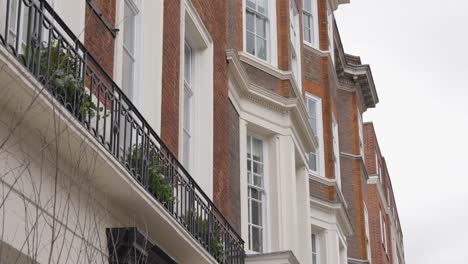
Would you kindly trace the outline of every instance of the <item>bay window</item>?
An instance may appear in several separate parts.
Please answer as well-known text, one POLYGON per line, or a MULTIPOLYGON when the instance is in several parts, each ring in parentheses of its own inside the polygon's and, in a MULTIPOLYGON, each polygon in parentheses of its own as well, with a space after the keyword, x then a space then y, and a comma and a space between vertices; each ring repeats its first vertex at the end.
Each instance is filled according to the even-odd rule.
POLYGON ((248 187, 248 249, 251 251, 261 253, 265 251, 265 216, 266 208, 265 193, 266 195, 264 168, 265 163, 264 152, 264 144, 263 140, 257 138, 249 135, 247 138, 247 165, 248 187))

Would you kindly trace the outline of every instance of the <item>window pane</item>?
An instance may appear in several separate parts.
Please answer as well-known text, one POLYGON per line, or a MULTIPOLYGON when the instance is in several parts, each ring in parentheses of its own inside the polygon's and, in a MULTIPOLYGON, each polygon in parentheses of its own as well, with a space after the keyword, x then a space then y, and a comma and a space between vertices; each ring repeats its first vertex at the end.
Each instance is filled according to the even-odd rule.
POLYGON ((303 9, 308 12, 311 13, 312 11, 312 0, 303 0, 303 9))
POLYGON ((255 20, 255 15, 252 13, 247 11, 246 14, 246 26, 247 30, 251 32, 255 32, 255 24, 254 26, 255 20))
POLYGON ((247 38, 246 43, 247 48, 247 52, 253 55, 256 55, 255 48, 255 35, 253 33, 247 32, 246 34, 247 38))
POLYGON ((261 200, 261 194, 257 189, 251 188, 250 191, 250 197, 257 200, 261 200))
POLYGON ((184 94, 184 115, 183 119, 184 129, 189 133, 191 132, 190 121, 190 115, 191 99, 190 95, 186 92, 184 94))
POLYGON ((316 153, 312 152, 310 153, 309 154, 309 169, 314 170, 312 171, 317 171, 317 157, 316 153))
POLYGON ((125 47, 133 54, 134 50, 134 34, 135 26, 134 19, 135 15, 127 4, 125 4, 124 13, 124 35, 123 39, 125 47))
POLYGON ((311 33, 312 35, 311 28, 311 17, 308 15, 304 13, 303 20, 303 26, 304 36, 304 40, 310 43, 312 42, 311 33))
POLYGON ((304 36, 304 40, 307 42, 311 43, 311 36, 310 29, 305 27, 305 26, 303 27, 304 33, 303 31, 304 36))
POLYGON ((258 18, 256 20, 256 32, 257 36, 259 36, 265 39, 266 39, 266 21, 264 19, 258 18))
POLYGON ((262 59, 266 60, 267 59, 266 50, 266 40, 265 40, 261 38, 257 37, 257 49, 258 53, 257 56, 262 59))
POLYGON ((253 185, 260 187, 263 187, 263 180, 262 176, 254 175, 254 180, 253 185))
POLYGON ((251 212, 252 217, 251 219, 251 223, 258 226, 262 226, 262 211, 261 207, 262 207, 261 203, 254 201, 252 201, 251 204, 252 204, 251 208, 252 214, 251 212))
POLYGON ((262 14, 266 16, 267 16, 268 6, 268 0, 257 0, 257 11, 262 14))
POLYGON ((262 164, 257 162, 253 162, 253 172, 257 174, 262 175, 263 173, 263 166, 262 164))
POLYGON ((124 50, 123 54, 122 75, 122 89, 124 93, 125 93, 127 97, 131 98, 132 94, 131 93, 133 86, 133 66, 134 62, 133 60, 125 50, 124 50))
POLYGON ((255 0, 247 0, 247 7, 251 8, 255 10, 255 0))
POLYGON ((184 53, 184 75, 185 81, 189 84, 191 84, 191 72, 192 56, 192 52, 191 47, 187 44, 185 44, 184 53))
POLYGON ((252 149, 253 159, 257 161, 263 161, 263 143, 261 140, 254 138, 253 137, 252 144, 252 149))
POLYGON ((256 252, 262 252, 262 237, 261 233, 262 233, 260 229, 252 226, 252 246, 251 250, 255 251, 256 252))
POLYGON ((315 254, 316 252, 316 235, 314 234, 312 234, 312 250, 315 254))
POLYGON ((308 98, 307 102, 308 104, 308 112, 310 117, 315 118, 316 118, 316 101, 312 99, 308 98))
POLYGON ((309 118, 309 124, 312 130, 316 135, 317 133, 317 120, 314 118, 309 118))

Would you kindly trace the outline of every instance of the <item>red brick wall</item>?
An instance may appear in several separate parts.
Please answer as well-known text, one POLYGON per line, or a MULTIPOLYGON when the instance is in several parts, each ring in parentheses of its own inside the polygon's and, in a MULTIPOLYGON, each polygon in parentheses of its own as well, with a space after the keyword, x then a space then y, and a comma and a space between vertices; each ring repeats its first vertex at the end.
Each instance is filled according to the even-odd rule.
POLYGON ((164 1, 164 14, 172 14, 170 15, 164 15, 163 24, 163 58, 162 81, 162 87, 161 138, 173 153, 177 156, 178 154, 179 127, 179 88, 180 66, 180 0, 173 0, 169 1, 164 1))
POLYGON ((192 0, 214 42, 214 117, 214 147, 213 154, 214 158, 213 165, 213 186, 214 202, 224 215, 231 220, 230 203, 230 179, 229 175, 230 161, 227 157, 229 157, 229 125, 228 118, 230 103, 228 97, 228 91, 226 53, 228 38, 228 15, 227 11, 228 5, 227 1, 197 0, 192 0))
MULTIPOLYGON (((213 188, 214 202, 223 214, 229 219, 230 213, 230 204, 229 200, 230 194, 229 161, 229 128, 228 115, 229 106, 227 76, 226 50, 228 42, 228 24, 227 1, 192 0, 193 5, 199 14, 213 41, 214 73, 214 114, 213 118, 214 124, 214 135, 213 188)), ((162 138, 174 153, 178 151, 179 119, 179 95, 180 57, 180 45, 181 41, 180 36, 180 0, 164 1, 164 13, 169 15, 164 16, 163 48, 162 115, 161 134, 162 138)))
MULTIPOLYGON (((88 50, 91 54, 103 68, 110 77, 113 77, 114 61, 114 56, 115 40, 107 27, 103 23, 99 17, 94 13, 90 7, 86 3, 85 18, 85 26, 84 43, 88 50)), ((109 21, 111 25, 115 25, 116 13, 116 0, 92 0, 101 11, 105 19, 109 21)))
MULTIPOLYGON (((385 208, 389 207, 388 198, 390 198, 390 213, 394 212, 393 208, 396 207, 395 200, 387 167, 384 159, 381 154, 373 124, 367 122, 364 126, 365 156, 366 156, 366 168, 369 174, 377 174, 378 172, 376 165, 378 163, 381 168, 381 184, 384 197, 383 201, 378 193, 377 184, 368 185, 369 192, 369 196, 367 200, 369 212, 372 216, 370 220, 372 247, 372 257, 373 263, 393 263, 393 250, 392 246, 391 221, 390 216, 386 214, 385 208), (381 230, 379 214, 380 209, 381 210, 386 223, 387 243, 387 250, 384 249, 381 237, 381 230), (377 152, 377 163, 375 156, 377 152)), ((399 222, 397 214, 396 216, 397 221, 399 222)))

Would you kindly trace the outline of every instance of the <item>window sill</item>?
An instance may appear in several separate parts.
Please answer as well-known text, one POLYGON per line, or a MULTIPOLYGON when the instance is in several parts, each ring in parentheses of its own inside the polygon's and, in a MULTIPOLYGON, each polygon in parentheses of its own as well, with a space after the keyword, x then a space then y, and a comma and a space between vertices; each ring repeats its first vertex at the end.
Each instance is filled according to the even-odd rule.
POLYGON ((320 175, 317 173, 309 170, 309 179, 326 185, 329 186, 334 186, 336 182, 334 179, 330 179, 320 175))
POLYGON ((303 42, 303 46, 308 50, 322 57, 327 57, 331 54, 330 53, 327 49, 326 51, 320 50, 318 46, 308 42, 304 41, 303 42))

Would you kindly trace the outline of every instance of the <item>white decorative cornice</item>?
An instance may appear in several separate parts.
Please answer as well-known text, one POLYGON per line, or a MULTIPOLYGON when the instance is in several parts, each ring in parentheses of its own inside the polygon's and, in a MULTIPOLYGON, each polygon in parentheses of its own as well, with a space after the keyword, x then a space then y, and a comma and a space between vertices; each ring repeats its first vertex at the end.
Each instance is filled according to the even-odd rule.
MULTIPOLYGON (((361 99, 364 99, 363 89, 367 89, 372 97, 372 101, 371 102, 363 100, 362 105, 365 106, 364 109, 375 107, 375 106, 379 101, 378 96, 376 91, 372 73, 369 65, 365 64, 361 64, 360 57, 350 55, 345 53, 337 25, 334 22, 334 37, 338 53, 339 60, 335 61, 341 65, 343 72, 352 78, 352 81, 357 84, 357 90, 348 90, 354 92, 358 92, 361 99), (365 81, 360 78, 358 77, 364 77, 365 81), (350 62, 351 61, 356 60, 356 63, 350 62)), ((347 88, 340 84, 340 89, 346 90, 347 88)))
POLYGON ((349 236, 353 234, 354 231, 350 221, 350 219, 346 209, 341 203, 334 203, 320 199, 316 197, 310 197, 310 203, 311 207, 318 207, 324 209, 337 216, 338 226, 345 236, 349 236))
POLYGON ((237 85, 234 85, 235 91, 229 95, 234 94, 270 109, 283 114, 289 114, 293 123, 291 128, 297 135, 303 146, 304 154, 313 151, 318 147, 318 141, 308 122, 308 117, 306 105, 298 92, 291 72, 287 72, 276 69, 267 64, 254 59, 242 52, 237 53, 235 50, 227 50, 228 69, 230 73, 235 80, 237 85), (291 80, 291 86, 296 94, 296 98, 286 98, 260 86, 253 84, 245 71, 241 61, 241 57, 243 62, 247 63, 281 80, 291 80))
POLYGON ((204 44, 213 43, 213 41, 209 32, 205 26, 195 7, 193 5, 192 1, 188 0, 184 0, 184 6, 186 14, 190 17, 194 24, 194 26, 202 32, 200 35, 203 39, 204 44))

